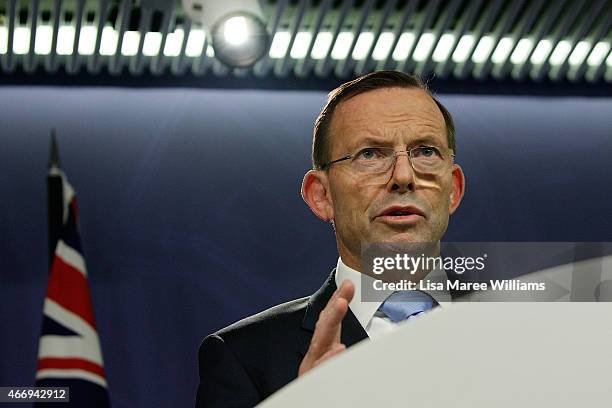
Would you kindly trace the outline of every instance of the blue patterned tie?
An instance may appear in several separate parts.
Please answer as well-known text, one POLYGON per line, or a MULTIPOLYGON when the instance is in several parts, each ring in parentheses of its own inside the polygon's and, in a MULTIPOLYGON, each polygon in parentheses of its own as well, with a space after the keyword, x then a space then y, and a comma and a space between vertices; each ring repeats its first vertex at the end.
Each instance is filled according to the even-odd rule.
POLYGON ((416 290, 412 291, 399 291, 392 294, 385 300, 377 311, 381 312, 393 322, 399 322, 422 313, 438 305, 438 302, 426 293, 416 290))

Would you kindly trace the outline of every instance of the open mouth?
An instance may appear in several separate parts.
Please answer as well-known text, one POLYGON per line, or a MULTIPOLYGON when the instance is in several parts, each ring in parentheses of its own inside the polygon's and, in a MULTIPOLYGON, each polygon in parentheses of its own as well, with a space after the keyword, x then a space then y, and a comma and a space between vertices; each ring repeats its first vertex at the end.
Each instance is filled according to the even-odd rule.
POLYGON ((393 211, 383 214, 386 216, 404 216, 411 215, 415 214, 415 213, 408 211, 393 211))
POLYGON ((394 206, 383 211, 378 217, 380 219, 385 222, 402 223, 407 223, 414 222, 418 220, 423 217, 423 213, 418 209, 411 206, 407 207, 394 206))

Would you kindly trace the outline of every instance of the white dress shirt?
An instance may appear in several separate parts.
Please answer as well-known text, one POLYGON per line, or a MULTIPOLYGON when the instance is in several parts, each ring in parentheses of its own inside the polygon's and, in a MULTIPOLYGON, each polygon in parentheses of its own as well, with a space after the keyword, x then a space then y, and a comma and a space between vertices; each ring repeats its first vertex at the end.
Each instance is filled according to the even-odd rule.
MULTIPOLYGON (((352 282, 355 288, 354 296, 348 306, 366 332, 369 338, 374 339, 391 331, 403 322, 394 323, 387 316, 381 316, 375 313, 384 301, 371 301, 363 302, 361 296, 362 278, 367 282, 375 279, 367 275, 363 275, 359 272, 349 267, 342 262, 341 258, 338 258, 337 266, 335 274, 335 282, 338 288, 344 280, 348 280, 352 282)), ((430 292, 422 290, 431 296, 442 306, 451 302, 451 297, 449 292, 445 291, 440 291, 430 292)), ((431 279, 443 277, 443 281, 447 281, 444 271, 435 269, 428 274, 431 279)), ((389 291, 388 295, 394 292, 389 291)))

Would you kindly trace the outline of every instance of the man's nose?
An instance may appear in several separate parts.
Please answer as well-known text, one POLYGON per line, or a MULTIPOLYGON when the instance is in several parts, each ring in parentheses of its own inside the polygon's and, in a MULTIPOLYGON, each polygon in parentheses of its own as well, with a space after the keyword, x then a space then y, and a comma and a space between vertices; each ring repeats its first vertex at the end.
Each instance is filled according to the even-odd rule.
POLYGON ((388 185, 390 191, 401 192, 414 191, 414 171, 412 167, 408 156, 406 152, 397 154, 392 171, 391 178, 388 185))

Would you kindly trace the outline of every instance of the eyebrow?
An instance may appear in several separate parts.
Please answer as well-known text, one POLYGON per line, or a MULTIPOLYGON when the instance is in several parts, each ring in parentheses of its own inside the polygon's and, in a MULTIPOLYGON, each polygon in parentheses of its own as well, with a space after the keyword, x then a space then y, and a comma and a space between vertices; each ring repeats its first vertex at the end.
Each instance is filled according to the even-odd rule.
POLYGON ((359 141, 358 145, 361 146, 391 146, 393 143, 386 139, 369 136, 368 136, 363 139, 359 141))
MULTIPOLYGON (((392 147, 393 141, 385 139, 369 136, 367 136, 358 142, 356 146, 359 147, 379 146, 384 147, 392 147)), ((425 143, 429 143, 438 146, 439 142, 435 136, 431 135, 424 135, 418 137, 410 142, 409 146, 425 143)))
POLYGON ((439 143, 436 137, 432 135, 423 135, 425 136, 420 136, 412 142, 412 144, 429 143, 436 145, 439 143))

